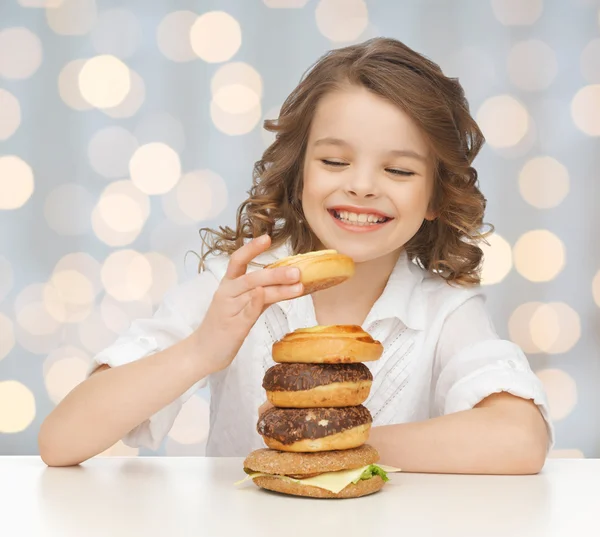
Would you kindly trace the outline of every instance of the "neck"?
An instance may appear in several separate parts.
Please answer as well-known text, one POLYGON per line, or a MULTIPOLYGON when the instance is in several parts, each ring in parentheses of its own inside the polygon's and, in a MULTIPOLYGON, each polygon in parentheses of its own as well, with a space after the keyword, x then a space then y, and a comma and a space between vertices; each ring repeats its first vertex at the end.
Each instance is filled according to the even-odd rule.
POLYGON ((315 311, 319 324, 356 324, 361 325, 376 301, 381 295, 400 255, 399 250, 385 256, 372 260, 355 264, 355 275, 344 283, 321 291, 312 295, 315 311))

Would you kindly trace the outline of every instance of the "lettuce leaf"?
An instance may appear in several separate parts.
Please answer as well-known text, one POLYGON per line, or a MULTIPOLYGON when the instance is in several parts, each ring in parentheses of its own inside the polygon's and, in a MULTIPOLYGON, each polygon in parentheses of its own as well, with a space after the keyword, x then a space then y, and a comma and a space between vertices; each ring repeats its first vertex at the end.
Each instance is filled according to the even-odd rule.
POLYGON ((376 476, 380 476, 384 482, 390 481, 387 474, 382 468, 374 464, 371 464, 364 470, 360 477, 353 481, 354 484, 356 484, 361 480, 367 480, 376 476))

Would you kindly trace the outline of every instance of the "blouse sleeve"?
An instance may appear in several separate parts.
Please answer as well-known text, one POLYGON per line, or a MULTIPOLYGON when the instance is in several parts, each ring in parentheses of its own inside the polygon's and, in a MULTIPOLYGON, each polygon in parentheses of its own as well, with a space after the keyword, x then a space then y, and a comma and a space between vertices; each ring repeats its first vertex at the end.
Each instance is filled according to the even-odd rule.
MULTIPOLYGON (((168 292, 153 317, 134 321, 126 332, 119 337, 112 345, 98 353, 94 358, 88 372, 88 376, 102 364, 117 367, 140 359, 165 349, 187 337, 198 327, 204 317, 218 286, 218 280, 209 272, 203 272, 193 279, 168 292)), ((146 447, 154 450, 158 448, 172 426, 183 404, 199 389, 206 385, 208 379, 204 378, 193 386, 177 399, 163 408, 131 431, 123 438, 123 442, 132 447, 146 447)))
POLYGON ((515 344, 509 341, 500 339, 496 333, 485 307, 483 295, 475 295, 468 299, 447 317, 442 328, 437 347, 434 372, 435 377, 434 404, 437 415, 442 415, 470 409, 490 395, 501 392, 507 392, 520 398, 532 400, 539 408, 547 426, 550 440, 548 450, 554 443, 554 431, 550 416, 547 398, 541 381, 533 372, 523 351, 515 344))

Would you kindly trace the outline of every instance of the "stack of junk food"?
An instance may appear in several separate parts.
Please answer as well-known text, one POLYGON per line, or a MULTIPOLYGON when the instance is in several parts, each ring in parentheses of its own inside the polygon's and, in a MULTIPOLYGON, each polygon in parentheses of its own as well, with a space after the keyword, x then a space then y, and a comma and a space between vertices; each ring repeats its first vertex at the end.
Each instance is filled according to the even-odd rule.
MULTIPOLYGON (((350 325, 319 326, 301 328, 287 334, 273 345, 272 354, 275 365, 266 371, 263 381, 267 399, 273 406, 259 417, 257 429, 268 448, 255 450, 244 460, 244 470, 248 476, 240 483, 251 479, 258 487, 286 494, 319 498, 354 498, 378 492, 389 479, 386 474, 400 469, 378 465, 379 453, 367 443, 372 422, 371 412, 363 405, 369 395, 373 379, 371 372, 364 363, 379 360, 384 347, 359 326, 350 325)), ((286 258, 271 266, 300 266, 305 294, 341 283, 351 276, 354 268, 352 259, 328 250, 286 258)))

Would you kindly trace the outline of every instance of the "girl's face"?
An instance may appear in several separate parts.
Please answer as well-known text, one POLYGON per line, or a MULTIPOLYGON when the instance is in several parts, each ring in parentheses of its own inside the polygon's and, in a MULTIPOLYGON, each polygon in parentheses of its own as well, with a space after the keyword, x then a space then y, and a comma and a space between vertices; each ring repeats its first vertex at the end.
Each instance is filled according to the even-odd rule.
POLYGON ((325 248, 351 256, 357 262, 365 262, 396 252, 416 234, 425 219, 433 219, 435 215, 428 209, 433 189, 433 160, 426 140, 412 120, 404 112, 388 101, 361 87, 352 86, 324 96, 318 104, 312 123, 304 163, 303 210, 308 224, 325 248))

